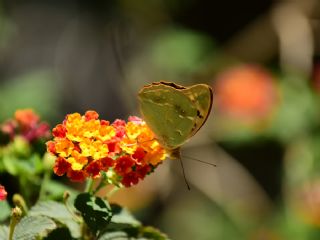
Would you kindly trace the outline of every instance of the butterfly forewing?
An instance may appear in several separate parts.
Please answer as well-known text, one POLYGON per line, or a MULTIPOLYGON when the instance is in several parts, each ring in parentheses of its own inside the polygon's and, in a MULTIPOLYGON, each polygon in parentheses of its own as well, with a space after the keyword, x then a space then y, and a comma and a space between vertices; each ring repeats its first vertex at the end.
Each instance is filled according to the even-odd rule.
POLYGON ((194 127, 191 133, 190 132, 190 137, 194 135, 203 125, 207 119, 211 111, 213 99, 213 93, 212 88, 205 84, 198 84, 193 86, 192 86, 183 90, 182 91, 190 98, 197 110, 197 115, 195 119, 194 126, 194 127))
POLYGON ((184 143, 199 130, 206 120, 210 112, 212 103, 212 91, 209 86, 202 84, 194 85, 188 88, 183 87, 172 83, 161 82, 159 83, 154 83, 143 88, 139 93, 139 102, 141 112, 147 124, 155 134, 161 145, 168 149, 175 149, 179 147, 184 143))

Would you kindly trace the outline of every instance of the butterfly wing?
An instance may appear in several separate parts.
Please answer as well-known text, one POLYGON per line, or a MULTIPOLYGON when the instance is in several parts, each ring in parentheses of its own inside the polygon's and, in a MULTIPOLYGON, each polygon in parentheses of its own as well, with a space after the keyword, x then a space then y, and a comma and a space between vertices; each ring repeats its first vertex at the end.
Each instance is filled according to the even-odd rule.
POLYGON ((186 88, 173 83, 161 82, 146 86, 140 91, 138 96, 139 98, 140 109, 143 116, 148 125, 155 134, 161 145, 168 149, 176 149, 189 139, 188 138, 196 133, 203 124, 208 116, 209 113, 204 111, 210 111, 212 103, 212 93, 211 88, 203 84, 195 85, 190 88, 186 88))
POLYGON ((182 91, 190 98, 197 110, 197 117, 195 117, 194 127, 189 137, 193 136, 203 125, 206 121, 209 116, 210 113, 212 108, 213 98, 213 92, 211 87, 205 84, 197 84, 183 90, 182 91))

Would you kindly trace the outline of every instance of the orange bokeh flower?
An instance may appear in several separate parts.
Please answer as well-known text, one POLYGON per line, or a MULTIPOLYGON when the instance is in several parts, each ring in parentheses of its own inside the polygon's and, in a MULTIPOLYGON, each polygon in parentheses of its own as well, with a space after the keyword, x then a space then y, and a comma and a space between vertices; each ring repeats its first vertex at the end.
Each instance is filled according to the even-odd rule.
POLYGON ((17 110, 15 113, 15 118, 19 124, 26 127, 33 126, 37 124, 39 120, 39 116, 31 109, 24 109, 22 110, 17 110))
POLYGON ((166 158, 166 151, 162 148, 155 138, 153 134, 144 121, 137 117, 130 117, 128 122, 117 119, 111 125, 107 120, 98 120, 99 114, 93 111, 88 111, 82 116, 78 113, 68 114, 62 124, 58 124, 53 130, 54 139, 47 142, 47 151, 51 153, 57 157, 53 172, 60 176, 66 174, 73 181, 82 181, 89 177, 95 178, 99 177, 102 171, 109 173, 104 176, 114 176, 108 181, 118 185, 122 185, 128 187, 137 183, 141 180, 166 158))
POLYGON ((219 75, 215 84, 216 96, 215 100, 218 106, 219 111, 225 114, 230 115, 233 117, 247 120, 254 119, 261 119, 270 115, 274 108, 278 100, 278 95, 276 86, 273 78, 270 73, 258 66, 245 65, 243 66, 235 67, 219 75))
POLYGON ((48 138, 50 134, 49 131, 49 124, 40 121, 40 117, 31 109, 20 109, 15 112, 15 117, 6 121, 6 122, 0 125, 0 131, 7 135, 12 139, 17 135, 21 136, 29 142, 31 143, 44 138, 48 138))

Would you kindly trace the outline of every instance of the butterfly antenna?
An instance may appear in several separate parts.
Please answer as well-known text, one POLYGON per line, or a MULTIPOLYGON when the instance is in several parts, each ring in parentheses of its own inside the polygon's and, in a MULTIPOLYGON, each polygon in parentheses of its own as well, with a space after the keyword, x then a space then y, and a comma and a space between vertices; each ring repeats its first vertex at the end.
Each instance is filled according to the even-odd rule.
POLYGON ((216 167, 218 166, 215 164, 200 160, 192 157, 182 155, 184 156, 182 157, 195 161, 200 162, 204 164, 210 165, 216 167))
POLYGON ((190 186, 187 180, 184 168, 183 163, 181 158, 179 158, 180 163, 181 165, 182 171, 186 185, 187 185, 188 190, 191 190, 190 186))

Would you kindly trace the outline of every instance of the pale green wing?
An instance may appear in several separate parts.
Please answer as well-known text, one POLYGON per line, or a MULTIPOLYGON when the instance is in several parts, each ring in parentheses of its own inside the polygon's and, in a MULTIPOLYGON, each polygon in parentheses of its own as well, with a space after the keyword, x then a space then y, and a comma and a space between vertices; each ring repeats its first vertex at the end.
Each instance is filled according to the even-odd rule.
POLYGON ((160 143, 167 149, 174 149, 179 147, 199 130, 206 120, 210 112, 212 104, 212 91, 210 87, 204 84, 193 85, 189 88, 182 87, 173 83, 161 82, 144 87, 139 93, 139 97, 140 109, 143 116, 148 125, 155 134, 160 143))
POLYGON ((192 101, 180 90, 168 85, 156 83, 145 87, 139 92, 139 102, 142 115, 147 124, 155 134, 158 140, 162 146, 168 149, 175 149, 182 145, 188 138, 194 127, 194 122, 197 115, 197 110, 192 101))
POLYGON ((203 125, 206 121, 211 111, 213 99, 213 92, 210 86, 209 86, 205 84, 197 84, 183 90, 181 91, 188 96, 193 103, 197 110, 197 116, 194 123, 194 128, 190 134, 190 137, 194 135, 203 125))

